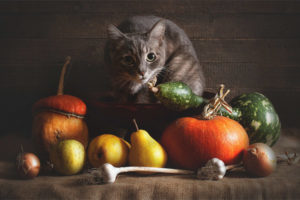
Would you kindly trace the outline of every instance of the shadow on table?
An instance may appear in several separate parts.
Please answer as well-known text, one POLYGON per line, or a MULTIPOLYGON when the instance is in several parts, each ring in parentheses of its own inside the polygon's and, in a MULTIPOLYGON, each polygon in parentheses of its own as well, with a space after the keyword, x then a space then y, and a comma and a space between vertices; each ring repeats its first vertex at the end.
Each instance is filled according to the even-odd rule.
POLYGON ((18 176, 15 163, 7 161, 0 161, 0 179, 7 179, 14 180, 21 179, 18 176))

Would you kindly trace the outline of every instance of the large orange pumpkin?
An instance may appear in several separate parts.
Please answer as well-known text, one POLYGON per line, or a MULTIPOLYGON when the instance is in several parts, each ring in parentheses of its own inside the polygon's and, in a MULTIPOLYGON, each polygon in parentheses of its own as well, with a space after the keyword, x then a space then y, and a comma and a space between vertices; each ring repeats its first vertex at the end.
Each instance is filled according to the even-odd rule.
POLYGON ((43 157, 47 159, 51 146, 57 144, 60 140, 69 139, 74 139, 80 142, 87 148, 88 142, 88 128, 86 123, 83 118, 86 112, 86 106, 84 102, 78 98, 73 96, 67 95, 59 95, 55 96, 51 96, 40 100, 34 104, 33 109, 34 115, 32 129, 33 142, 38 154, 43 157))
POLYGON ((39 156, 44 159, 48 158, 50 149, 61 140, 68 139, 73 139, 77 140, 83 144, 86 149, 88 142, 88 128, 86 123, 84 120, 84 116, 86 113, 86 104, 82 100, 77 97, 63 94, 64 76, 67 67, 70 62, 71 57, 67 57, 66 62, 63 67, 61 73, 57 95, 43 98, 36 102, 33 106, 33 111, 34 115, 32 129, 32 134, 34 145, 36 149, 39 156))
POLYGON ((184 117, 178 119, 166 128, 162 135, 161 142, 167 152, 171 163, 181 168, 190 169, 194 170, 204 165, 209 160, 213 158, 219 158, 226 164, 234 164, 240 162, 242 158, 243 152, 249 145, 248 135, 242 126, 237 122, 226 117, 221 116, 217 116, 209 120, 203 120, 191 117, 184 117))

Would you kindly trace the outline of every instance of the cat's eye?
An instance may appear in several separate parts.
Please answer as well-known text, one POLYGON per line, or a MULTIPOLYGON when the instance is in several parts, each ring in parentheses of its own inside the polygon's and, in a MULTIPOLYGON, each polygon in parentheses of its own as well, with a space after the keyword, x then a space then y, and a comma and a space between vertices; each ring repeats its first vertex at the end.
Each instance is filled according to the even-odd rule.
POLYGON ((146 60, 149 62, 154 62, 156 59, 156 55, 154 53, 151 53, 147 54, 146 60))
POLYGON ((126 55, 128 56, 124 56, 123 59, 124 63, 128 65, 130 65, 134 64, 134 60, 132 56, 126 55))

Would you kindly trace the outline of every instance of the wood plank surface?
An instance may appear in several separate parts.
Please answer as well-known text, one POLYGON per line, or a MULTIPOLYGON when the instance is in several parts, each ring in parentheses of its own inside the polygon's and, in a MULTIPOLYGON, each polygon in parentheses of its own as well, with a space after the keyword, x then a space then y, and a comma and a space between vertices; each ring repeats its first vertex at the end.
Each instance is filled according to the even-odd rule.
POLYGON ((31 118, 31 105, 40 98, 55 94, 57 86, 60 70, 66 56, 72 56, 72 67, 68 74, 65 88, 66 92, 80 97, 84 99, 95 97, 107 89, 107 70, 103 63, 103 49, 106 39, 106 26, 111 23, 117 24, 128 16, 137 15, 156 15, 170 19, 184 29, 192 41, 205 73, 207 85, 207 90, 216 91, 218 84, 223 83, 232 90, 229 99, 241 93, 257 91, 261 92, 271 99, 281 118, 285 127, 294 126, 300 127, 297 118, 299 111, 297 105, 300 100, 300 1, 266 1, 248 0, 244 1, 220 0, 165 0, 159 1, 141 0, 59 1, 0 1, 0 87, 1 97, 0 102, 3 107, 0 119, 4 125, 0 127, 0 131, 11 129, 19 130, 23 134, 30 134, 31 118))
MULTIPOLYGON (((300 81, 298 80, 299 74, 299 66, 265 66, 253 63, 202 63, 206 80, 207 88, 216 88, 219 84, 224 83, 227 87, 236 88, 278 89, 282 90, 286 88, 300 90, 300 81)), ((43 64, 43 66, 38 64, 24 65, 19 64, 15 65, 10 64, 5 66, 5 68, 0 68, 0 74, 2 74, 0 81, 1 88, 4 90, 8 90, 11 88, 17 89, 23 87, 29 92, 40 92, 44 90, 44 88, 51 88, 52 93, 56 91, 56 87, 59 80, 59 75, 63 62, 59 62, 55 64, 43 64)), ((72 64, 71 68, 67 74, 66 79, 66 87, 84 91, 91 91, 95 89, 98 91, 102 91, 106 89, 101 85, 105 85, 109 77, 107 76, 103 76, 103 73, 107 73, 108 69, 98 63, 91 63, 87 61, 78 61, 74 60, 72 64)))
POLYGON ((157 14, 165 16, 171 13, 183 16, 190 13, 261 13, 265 14, 284 13, 300 13, 300 3, 298 0, 294 1, 277 0, 266 0, 262 1, 254 0, 189 0, 181 1, 183 0, 115 0, 87 1, 83 0, 53 1, 46 0, 38 1, 26 0, 24 1, 8 1, 0 2, 0 12, 3 13, 17 14, 30 13, 40 14, 59 13, 98 13, 100 12, 105 13, 107 18, 114 14, 116 15, 125 14, 129 15, 142 14, 157 14))
MULTIPOLYGON (((194 46, 201 62, 239 62, 268 64, 283 65, 297 65, 300 61, 300 39, 275 39, 227 40, 217 40, 191 40, 194 46)), ((70 55, 76 60, 90 61, 90 62, 103 60, 103 47, 105 43, 106 39, 76 39, 72 38, 68 39, 0 39, 0 43, 2 46, 2 51, 0 55, 0 64, 7 64, 11 63, 20 64, 47 63, 60 62, 65 56, 70 55)))
MULTIPOLYGON (((188 13, 183 16, 175 14, 166 15, 166 18, 171 19, 183 29, 191 39, 264 39, 300 38, 300 29, 299 24, 300 18, 300 14, 273 14, 269 15, 259 14, 214 14, 188 13)), ((107 17, 105 13, 82 14, 45 14, 41 15, 33 14, 20 14, 16 15, 8 14, 0 14, 0 37, 3 38, 87 38, 104 39, 107 37, 106 30, 108 24, 117 24, 129 16, 120 14, 107 17)))

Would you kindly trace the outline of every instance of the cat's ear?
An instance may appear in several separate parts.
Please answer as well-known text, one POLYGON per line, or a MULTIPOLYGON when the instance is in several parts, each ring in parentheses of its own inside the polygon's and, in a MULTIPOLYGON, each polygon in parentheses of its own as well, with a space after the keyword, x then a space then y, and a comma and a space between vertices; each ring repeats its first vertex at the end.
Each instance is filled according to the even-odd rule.
POLYGON ((163 20, 159 20, 152 28, 149 32, 149 39, 155 39, 162 40, 164 38, 165 32, 165 20, 161 19, 163 20))
POLYGON ((116 40, 121 39, 126 37, 124 33, 123 33, 115 26, 111 24, 109 26, 108 24, 107 31, 108 37, 113 40, 116 40))

